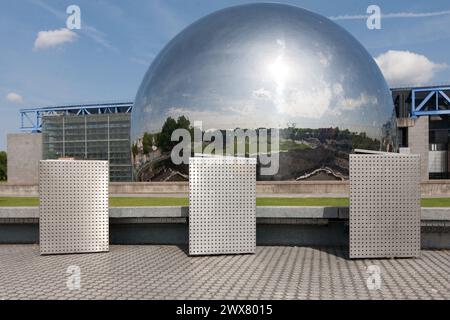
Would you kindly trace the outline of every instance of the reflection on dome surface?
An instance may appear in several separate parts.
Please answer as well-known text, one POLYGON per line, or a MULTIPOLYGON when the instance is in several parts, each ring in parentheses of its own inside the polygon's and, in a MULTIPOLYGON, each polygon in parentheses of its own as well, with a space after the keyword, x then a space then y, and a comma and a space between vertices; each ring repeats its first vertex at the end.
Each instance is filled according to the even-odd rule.
POLYGON ((395 125, 392 100, 389 89, 378 67, 368 52, 346 31, 326 18, 300 8, 281 4, 250 4, 225 9, 209 15, 192 24, 171 40, 155 59, 147 72, 137 93, 133 110, 131 136, 135 181, 171 181, 188 179, 188 172, 186 164, 175 165, 170 158, 170 151, 176 143, 169 140, 175 128, 185 128, 191 131, 195 121, 201 121, 203 133, 209 130, 279 128, 279 171, 271 176, 258 175, 258 180, 344 179, 348 177, 348 155, 354 148, 396 151, 395 125))

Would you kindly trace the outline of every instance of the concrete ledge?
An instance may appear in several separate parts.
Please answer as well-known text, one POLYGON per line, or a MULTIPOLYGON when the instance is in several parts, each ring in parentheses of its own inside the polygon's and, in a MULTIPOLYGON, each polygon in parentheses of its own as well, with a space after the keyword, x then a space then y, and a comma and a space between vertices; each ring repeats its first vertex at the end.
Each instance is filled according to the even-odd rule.
POLYGON ((441 221, 450 221, 450 208, 441 208, 435 207, 437 208, 422 208, 421 217, 422 221, 426 220, 441 221))
POLYGON ((335 207, 323 207, 317 206, 305 207, 271 206, 269 207, 257 207, 256 214, 257 218, 316 218, 335 219, 339 218, 339 210, 343 208, 335 207))
MULTIPOLYGON (((286 218, 309 219, 338 219, 345 220, 349 217, 349 207, 333 207, 311 206, 262 206, 257 208, 256 213, 257 218, 277 218, 282 219, 286 218)), ((127 218, 188 218, 190 209, 186 206, 153 206, 151 207, 113 207, 109 209, 110 213, 110 218, 116 219, 127 218)), ((39 218, 39 207, 0 207, 0 218, 14 218, 18 219, 33 218, 39 218)), ((450 207, 424 207, 421 214, 423 221, 450 221, 450 207)))
MULTIPOLYGON (((349 185, 348 181, 258 181, 256 186, 257 194, 274 195, 280 194, 302 195, 341 196, 349 194, 349 185)), ((183 194, 187 196, 188 192, 188 183, 184 182, 119 182, 110 183, 109 188, 110 195, 134 195, 157 194, 183 194)), ((450 180, 429 180, 421 182, 421 193, 422 197, 445 196, 450 197, 450 180)), ((38 197, 38 185, 20 185, 8 183, 2 183, 0 186, 0 196, 19 196, 38 197)))
POLYGON ((38 185, 15 185, 8 182, 9 183, 1 183, 0 186, 0 196, 5 197, 38 197, 39 195, 38 189, 38 185))
POLYGON ((187 196, 189 189, 188 182, 134 182, 136 183, 128 182, 111 182, 109 185, 109 190, 110 194, 139 194, 158 193, 162 194, 167 193, 185 193, 187 196))
POLYGON ((39 217, 39 207, 0 207, 0 218, 3 219, 9 218, 20 219, 27 219, 34 218, 38 219, 39 217))
MULTIPOLYGON (((333 219, 348 220, 349 214, 349 207, 334 207, 312 206, 262 206, 256 208, 256 215, 257 219, 298 219, 333 219)), ((189 208, 184 206, 172 206, 170 207, 118 207, 110 208, 110 218, 174 218, 187 218, 189 215, 189 208)), ((436 208, 425 207, 421 209, 422 221, 443 221, 450 222, 450 207, 436 208)), ((0 217, 2 217, 2 210, 0 207, 0 217)))
MULTIPOLYGON (((162 206, 156 207, 114 207, 109 209, 110 214, 110 218, 169 218, 185 218, 189 216, 189 208, 185 206, 162 206)), ((0 218, 1 216, 1 208, 0 210, 0 218)))

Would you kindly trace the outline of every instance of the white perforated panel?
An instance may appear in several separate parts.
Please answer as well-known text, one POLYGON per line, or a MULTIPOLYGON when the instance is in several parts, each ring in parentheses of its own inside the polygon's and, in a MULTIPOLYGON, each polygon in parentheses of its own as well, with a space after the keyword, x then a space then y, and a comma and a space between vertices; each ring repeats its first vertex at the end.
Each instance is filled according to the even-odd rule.
POLYGON ((395 154, 363 155, 354 154, 350 156, 350 258, 416 257, 420 255, 420 155, 395 154))
POLYGON ((39 222, 40 238, 40 254, 75 253, 109 251, 109 228, 108 197, 109 167, 107 161, 40 160, 39 172, 40 216, 39 222))
POLYGON ((193 255, 255 253, 256 245, 256 159, 251 158, 218 157, 204 158, 197 157, 189 159, 189 253, 193 255))

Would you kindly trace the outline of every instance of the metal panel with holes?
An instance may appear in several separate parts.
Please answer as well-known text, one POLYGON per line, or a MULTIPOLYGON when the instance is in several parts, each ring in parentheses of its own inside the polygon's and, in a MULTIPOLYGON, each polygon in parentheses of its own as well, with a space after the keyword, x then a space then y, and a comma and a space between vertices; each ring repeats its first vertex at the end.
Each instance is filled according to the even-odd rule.
POLYGON ((40 254, 79 253, 109 251, 109 233, 108 190, 109 172, 108 161, 85 161, 63 160, 40 160, 39 171, 40 216, 39 222, 40 242, 40 254))
POLYGON ((420 255, 420 216, 421 212, 420 201, 420 155, 397 154, 362 155, 353 154, 350 157, 350 258, 416 257, 420 255))
POLYGON ((189 255, 225 254, 254 253, 256 246, 256 159, 252 158, 222 157, 215 157, 205 158, 195 157, 189 159, 189 255))

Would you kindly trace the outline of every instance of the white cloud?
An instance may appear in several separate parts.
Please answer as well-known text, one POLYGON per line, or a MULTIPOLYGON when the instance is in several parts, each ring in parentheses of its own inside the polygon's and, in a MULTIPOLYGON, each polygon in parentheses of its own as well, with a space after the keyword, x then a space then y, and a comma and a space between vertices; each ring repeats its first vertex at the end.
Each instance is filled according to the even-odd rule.
POLYGON ((18 103, 19 104, 23 102, 23 97, 17 93, 13 92, 9 92, 6 96, 7 101, 14 103, 18 103))
MULTIPOLYGON (((333 112, 340 115, 343 111, 349 111, 367 107, 372 107, 377 105, 378 101, 377 97, 366 92, 362 92, 357 96, 349 96, 342 83, 338 82, 331 84, 324 81, 316 81, 312 87, 307 90, 300 88, 285 89, 279 94, 272 94, 268 89, 261 88, 252 92, 254 98, 271 102, 276 107, 279 114, 297 118, 319 119, 327 112, 333 112)), ((251 109, 247 106, 244 108, 240 106, 237 108, 231 108, 230 110, 243 116, 249 115, 253 116, 258 113, 255 108, 251 109)))
POLYGON ((321 118, 323 115, 329 108, 333 98, 333 92, 329 85, 323 82, 319 82, 313 88, 303 89, 297 88, 287 91, 282 99, 275 99, 274 102, 279 112, 284 113, 292 117, 301 117, 313 119, 321 118))
POLYGON ((327 67, 329 66, 332 59, 332 58, 331 54, 327 53, 319 52, 318 55, 320 64, 325 67, 327 67))
POLYGON ((448 68, 448 65, 436 63, 428 59, 426 56, 408 51, 400 51, 390 50, 375 58, 376 61, 383 73, 390 86, 415 85, 421 85, 430 82, 437 72, 448 68))
MULTIPOLYGON (((427 12, 421 13, 405 12, 391 13, 383 14, 382 13, 381 18, 385 18, 387 19, 392 18, 416 18, 433 17, 437 16, 450 15, 450 10, 446 10, 444 11, 427 12)), ((363 20, 367 19, 370 15, 341 15, 339 16, 335 16, 329 17, 329 19, 337 21, 338 20, 363 20)))
POLYGON ((39 50, 46 49, 58 46, 68 42, 74 42, 78 37, 76 33, 66 28, 62 28, 57 30, 41 31, 39 32, 36 39, 34 43, 34 49, 39 50))
POLYGON ((368 94, 363 92, 356 98, 344 98, 338 102, 337 108, 344 110, 352 110, 360 108, 366 106, 373 106, 378 104, 378 100, 377 97, 369 95, 368 94))
POLYGON ((272 99, 272 94, 270 91, 263 88, 260 88, 260 89, 253 91, 253 95, 255 98, 264 100, 268 100, 272 99))
POLYGON ((341 83, 335 83, 333 86, 333 92, 335 95, 339 95, 340 96, 344 94, 344 89, 341 83))
POLYGON ((239 127, 246 128, 253 120, 255 123, 264 123, 262 119, 256 119, 257 115, 253 114, 252 118, 243 110, 249 110, 246 106, 240 109, 232 107, 215 110, 198 110, 181 107, 173 107, 168 109, 168 115, 176 118, 181 115, 186 116, 192 123, 195 121, 202 121, 203 129, 221 128, 224 129, 233 129, 239 127), (235 111, 239 111, 238 115, 235 111))

